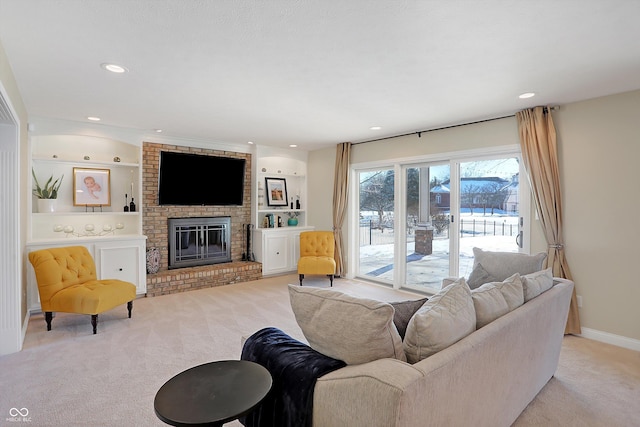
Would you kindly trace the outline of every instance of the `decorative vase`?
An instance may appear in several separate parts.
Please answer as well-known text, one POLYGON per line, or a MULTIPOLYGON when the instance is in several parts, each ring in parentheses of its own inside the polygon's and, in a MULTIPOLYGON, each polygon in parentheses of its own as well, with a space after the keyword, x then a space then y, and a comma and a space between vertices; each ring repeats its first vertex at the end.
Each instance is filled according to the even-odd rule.
POLYGON ((289 218, 287 222, 288 224, 288 226, 297 226, 298 224, 298 219, 296 218, 289 218))
POLYGON ((146 254, 146 261, 147 273, 154 274, 158 272, 160 268, 160 253, 159 248, 155 247, 147 249, 146 254))
POLYGON ((57 201, 57 199, 39 199, 37 200, 38 212, 41 213, 51 213, 56 211, 57 201))

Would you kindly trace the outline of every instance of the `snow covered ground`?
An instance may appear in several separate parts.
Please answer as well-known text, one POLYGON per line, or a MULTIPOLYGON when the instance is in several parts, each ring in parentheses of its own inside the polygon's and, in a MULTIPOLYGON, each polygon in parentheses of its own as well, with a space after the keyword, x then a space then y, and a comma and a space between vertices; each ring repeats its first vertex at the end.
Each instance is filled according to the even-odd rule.
MULTIPOLYGON (((407 242, 407 260, 406 264, 407 274, 406 286, 426 290, 439 290, 443 279, 450 276, 449 269, 449 241, 446 237, 433 239, 433 254, 425 256, 414 253, 414 242, 407 242)), ((393 243, 384 243, 382 244, 364 245, 360 247, 359 268, 360 275, 390 283, 393 279, 393 264, 394 250, 393 243)), ((485 250, 517 252, 518 248, 515 242, 515 236, 499 236, 465 233, 460 240, 459 275, 467 278, 472 269, 473 259, 473 247, 478 247, 485 250)), ((517 217, 490 216, 473 215, 479 221, 488 220, 500 223, 517 224, 517 217)), ((384 236, 384 241, 393 242, 393 229, 387 229, 383 231, 376 230, 371 231, 377 235, 372 237, 372 242, 381 241, 377 238, 384 236)), ((468 221, 470 217, 468 214, 463 216, 464 221, 468 221)), ((487 232, 493 232, 492 223, 487 232)), ((476 231, 482 229, 476 227, 476 231)))

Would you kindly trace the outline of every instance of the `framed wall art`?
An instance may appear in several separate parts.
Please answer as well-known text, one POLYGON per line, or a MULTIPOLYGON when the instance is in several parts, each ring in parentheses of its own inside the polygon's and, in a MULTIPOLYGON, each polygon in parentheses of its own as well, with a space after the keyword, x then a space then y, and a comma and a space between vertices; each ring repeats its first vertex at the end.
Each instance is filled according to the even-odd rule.
POLYGON ((282 178, 265 178, 266 184, 266 190, 267 202, 268 206, 288 206, 287 200, 286 179, 282 178))
POLYGON ((86 168, 77 168, 73 167, 73 206, 111 206, 110 193, 110 169, 86 168))

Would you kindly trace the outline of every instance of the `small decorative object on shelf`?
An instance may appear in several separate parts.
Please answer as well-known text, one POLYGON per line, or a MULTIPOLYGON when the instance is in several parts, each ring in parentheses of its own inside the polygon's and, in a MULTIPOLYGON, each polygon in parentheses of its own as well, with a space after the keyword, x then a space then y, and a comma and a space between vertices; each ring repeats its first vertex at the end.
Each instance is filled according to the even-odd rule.
POLYGON ((104 224, 102 227, 102 231, 98 232, 95 232, 95 224, 85 224, 84 228, 85 232, 83 233, 79 232, 75 232, 74 226, 69 225, 64 225, 58 224, 54 225, 53 230, 55 232, 64 232, 67 237, 75 236, 76 237, 98 237, 107 235, 114 234, 116 230, 121 230, 125 228, 124 224, 120 223, 115 224, 115 231, 113 226, 109 224, 104 224))
POLYGON ((134 202, 134 199, 133 196, 129 206, 129 211, 131 212, 135 212, 136 210, 136 206, 134 202))
POLYGON ((298 224, 298 218, 297 218, 299 214, 298 212, 288 212, 289 219, 287 221, 288 226, 297 226, 298 224))
POLYGON ((120 157, 117 157, 117 156, 113 158, 113 161, 117 163, 121 162, 121 161, 120 157))
POLYGON ((64 175, 54 181, 53 179, 53 175, 48 179, 43 187, 40 187, 34 171, 32 168, 32 176, 34 180, 35 187, 33 190, 33 194, 39 199, 57 199, 58 191, 60 187, 64 175))
POLYGON ((123 211, 125 212, 129 212, 128 196, 129 195, 125 194, 125 203, 123 211))
POLYGON ((90 156, 86 156, 85 154, 84 159, 84 160, 88 160, 86 161, 90 160, 90 156))
POLYGON ((299 196, 296 196, 296 209, 301 209, 300 200, 299 196))

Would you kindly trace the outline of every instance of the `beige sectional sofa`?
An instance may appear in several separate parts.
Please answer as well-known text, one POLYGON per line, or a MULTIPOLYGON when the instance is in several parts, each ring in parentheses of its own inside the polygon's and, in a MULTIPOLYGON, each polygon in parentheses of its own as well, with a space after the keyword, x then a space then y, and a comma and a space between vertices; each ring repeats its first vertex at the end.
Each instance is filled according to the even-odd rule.
POLYGON ((315 385, 313 403, 313 427, 366 427, 483 426, 510 426, 554 374, 557 368, 568 310, 574 284, 569 280, 554 278, 554 286, 515 309, 499 317, 446 348, 411 365, 399 358, 383 358, 363 363, 351 364, 320 377, 315 385))

